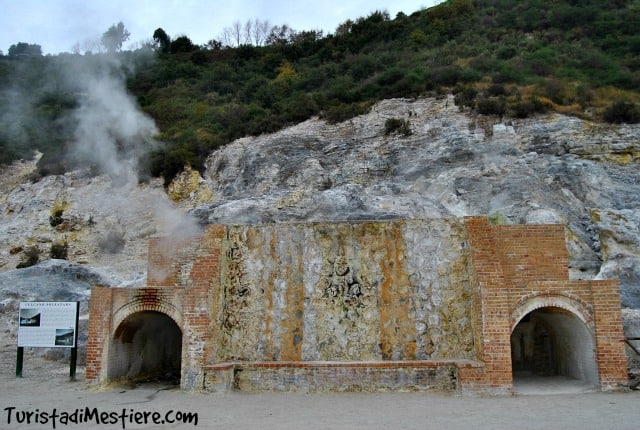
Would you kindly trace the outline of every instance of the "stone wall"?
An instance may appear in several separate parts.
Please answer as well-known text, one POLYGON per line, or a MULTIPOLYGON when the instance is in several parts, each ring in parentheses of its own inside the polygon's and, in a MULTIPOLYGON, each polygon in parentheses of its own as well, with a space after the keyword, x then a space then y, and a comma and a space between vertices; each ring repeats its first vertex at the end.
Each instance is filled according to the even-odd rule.
POLYGON ((279 224, 256 226, 233 226, 228 228, 221 273, 222 293, 212 312, 220 318, 220 332, 213 361, 263 361, 296 360, 309 361, 398 360, 468 358, 473 357, 473 340, 471 322, 471 289, 468 276, 464 226, 459 220, 433 220, 323 224, 279 224))

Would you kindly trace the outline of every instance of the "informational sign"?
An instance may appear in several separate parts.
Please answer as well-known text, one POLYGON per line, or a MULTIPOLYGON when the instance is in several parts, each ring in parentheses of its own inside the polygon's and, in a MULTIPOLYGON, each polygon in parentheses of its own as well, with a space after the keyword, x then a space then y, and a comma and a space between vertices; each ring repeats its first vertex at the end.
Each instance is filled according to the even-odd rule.
POLYGON ((78 309, 77 302, 20 302, 19 314, 18 347, 54 347, 75 348, 78 309))

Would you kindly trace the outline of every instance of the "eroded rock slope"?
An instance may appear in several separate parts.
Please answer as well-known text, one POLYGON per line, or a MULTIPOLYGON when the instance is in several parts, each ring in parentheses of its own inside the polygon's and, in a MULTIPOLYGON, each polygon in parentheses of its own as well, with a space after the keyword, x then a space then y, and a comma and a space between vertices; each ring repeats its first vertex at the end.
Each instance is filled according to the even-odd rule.
MULTIPOLYGON (((54 244, 67 243, 67 260, 95 272, 103 283, 115 286, 145 285, 147 237, 158 234, 181 234, 205 223, 269 223, 273 222, 455 217, 483 214, 496 223, 563 223, 566 227, 572 278, 620 278, 623 308, 640 309, 640 125, 603 125, 557 114, 519 120, 474 116, 459 110, 450 96, 441 99, 389 100, 377 104, 370 113, 336 125, 313 119, 273 134, 240 139, 210 155, 202 176, 192 169, 177 178, 166 193, 158 181, 144 184, 113 184, 108 177, 75 172, 30 181, 37 160, 18 163, 0 173, 0 271, 13 271, 35 246, 42 260, 49 259, 54 244), (409 125, 410 133, 394 131, 389 120, 409 125)), ((10 273, 14 283, 21 270, 10 273)), ((626 323, 629 331, 638 324, 626 323)))
POLYGON ((197 202, 202 184, 194 184, 193 193, 182 202, 194 201, 192 212, 202 223, 261 223, 266 222, 408 218, 435 218, 485 214, 497 223, 561 223, 567 225, 567 239, 571 255, 571 273, 574 278, 617 277, 621 280, 624 307, 640 308, 640 175, 640 127, 602 125, 556 114, 521 120, 510 120, 473 116, 460 111, 450 99, 388 100, 380 103, 368 114, 334 126, 314 119, 271 135, 241 139, 212 154, 207 162, 205 175, 207 203, 197 202), (412 134, 387 133, 389 119, 408 121, 412 134))

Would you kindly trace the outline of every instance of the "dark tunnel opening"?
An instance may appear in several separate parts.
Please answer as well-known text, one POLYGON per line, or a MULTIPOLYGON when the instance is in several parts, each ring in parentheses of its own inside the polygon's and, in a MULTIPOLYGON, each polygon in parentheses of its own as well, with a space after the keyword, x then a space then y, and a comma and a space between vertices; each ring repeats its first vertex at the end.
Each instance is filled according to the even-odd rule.
POLYGON ((585 324, 573 313, 558 307, 545 307, 531 312, 522 319, 514 329, 511 335, 511 351, 514 387, 520 383, 530 383, 543 382, 546 377, 555 377, 557 382, 564 380, 581 384, 586 387, 596 386, 598 382, 598 373, 595 355, 595 344, 593 336, 585 324))
POLYGON ((126 318, 117 328, 111 343, 109 357, 108 380, 123 380, 139 382, 168 382, 176 385, 180 383, 182 346, 182 332, 176 323, 168 316, 160 312, 152 311, 141 311, 133 314, 126 318))

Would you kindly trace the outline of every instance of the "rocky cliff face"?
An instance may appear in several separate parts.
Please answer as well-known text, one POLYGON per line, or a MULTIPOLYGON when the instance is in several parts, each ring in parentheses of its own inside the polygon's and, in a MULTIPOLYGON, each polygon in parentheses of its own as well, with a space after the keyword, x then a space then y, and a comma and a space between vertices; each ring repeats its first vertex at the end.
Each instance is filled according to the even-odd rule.
POLYGON ((619 277, 623 291, 623 306, 640 308, 640 243, 639 234, 640 178, 637 171, 640 163, 640 127, 599 125, 557 114, 522 120, 501 121, 497 118, 477 117, 460 112, 450 97, 439 100, 388 100, 376 105, 371 113, 337 125, 311 120, 272 135, 241 139, 210 156, 204 178, 209 194, 207 204, 195 206, 192 212, 201 222, 254 223, 300 220, 340 220, 456 217, 486 213, 496 223, 561 223, 567 226, 567 239, 571 255, 571 273, 574 278, 619 277), (385 133, 388 119, 408 120, 412 134, 385 133))
POLYGON ((624 308, 640 308, 640 126, 595 124, 575 118, 556 114, 521 120, 510 120, 475 116, 459 111, 451 96, 442 99, 388 100, 377 104, 370 113, 333 126, 315 118, 274 134, 241 139, 211 154, 202 177, 189 170, 173 183, 167 195, 157 181, 143 185, 115 185, 106 177, 92 177, 78 171, 33 182, 27 180, 34 164, 25 161, 5 170, 0 178, 0 239, 4 245, 0 251, 0 271, 14 269, 32 246, 38 247, 43 259, 49 258, 51 245, 67 241, 69 260, 98 270, 113 285, 144 285, 146 265, 146 239, 153 234, 180 233, 180 229, 194 229, 181 215, 189 214, 200 223, 264 223, 290 221, 439 218, 484 214, 496 223, 564 223, 571 256, 571 275, 575 278, 620 278, 624 308), (407 121, 411 133, 395 133, 389 126, 388 119, 407 121))

